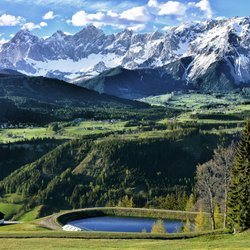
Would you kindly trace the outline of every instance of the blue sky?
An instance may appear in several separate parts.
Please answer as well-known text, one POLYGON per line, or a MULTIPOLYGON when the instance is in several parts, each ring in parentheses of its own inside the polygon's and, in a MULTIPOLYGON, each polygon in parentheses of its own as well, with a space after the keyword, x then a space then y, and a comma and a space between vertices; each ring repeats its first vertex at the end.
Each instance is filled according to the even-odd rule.
POLYGON ((0 0, 0 42, 2 43, 12 37, 15 33, 21 29, 29 29, 35 34, 44 37, 51 35, 57 30, 62 30, 70 34, 75 33, 88 24, 92 24, 103 29, 106 33, 117 32, 126 28, 131 29, 137 32, 146 32, 156 30, 163 30, 169 26, 177 25, 184 22, 209 19, 220 17, 249 16, 250 5, 249 0, 173 0, 128 0, 124 1, 116 0, 108 0, 104 1, 96 0, 0 0))

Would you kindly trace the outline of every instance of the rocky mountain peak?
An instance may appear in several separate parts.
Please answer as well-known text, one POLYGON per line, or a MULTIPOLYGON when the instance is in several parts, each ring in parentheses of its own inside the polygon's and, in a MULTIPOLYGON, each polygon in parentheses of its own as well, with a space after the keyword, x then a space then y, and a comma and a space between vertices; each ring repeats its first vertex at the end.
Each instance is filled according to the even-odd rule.
POLYGON ((107 35, 100 29, 92 25, 88 25, 74 35, 68 36, 61 31, 57 31, 50 37, 44 40, 37 37, 27 30, 21 30, 7 43, 3 45, 0 51, 0 64, 15 70, 19 70, 28 74, 37 75, 48 75, 63 79, 72 80, 73 77, 82 77, 86 74, 93 76, 100 73, 105 70, 121 66, 128 69, 135 69, 144 67, 153 68, 164 66, 187 57, 192 58, 192 60, 185 71, 182 78, 192 82, 206 74, 209 67, 219 61, 224 61, 236 83, 245 82, 250 82, 250 18, 235 17, 237 18, 209 20, 202 22, 195 22, 187 23, 174 27, 170 27, 162 33, 158 31, 150 33, 136 33, 127 29, 115 34, 107 35))
POLYGON ((16 33, 16 34, 10 41, 11 43, 26 42, 26 43, 29 42, 38 42, 40 39, 36 36, 32 34, 29 30, 25 29, 23 29, 16 33))

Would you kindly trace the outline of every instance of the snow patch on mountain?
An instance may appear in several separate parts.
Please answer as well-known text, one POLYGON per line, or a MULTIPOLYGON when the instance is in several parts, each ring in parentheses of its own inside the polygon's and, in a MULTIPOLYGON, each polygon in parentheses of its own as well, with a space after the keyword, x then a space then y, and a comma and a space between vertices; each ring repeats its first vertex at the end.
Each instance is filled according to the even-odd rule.
POLYGON ((120 66, 128 69, 147 68, 154 68, 166 65, 186 57, 192 57, 193 61, 189 64, 188 69, 184 67, 186 72, 181 78, 186 79, 187 83, 191 82, 205 74, 209 67, 217 61, 222 60, 226 62, 236 83, 245 82, 250 82, 250 17, 240 18, 235 18, 186 23, 175 27, 168 27, 164 33, 156 32, 141 34, 137 34, 127 29, 116 34, 106 35, 102 30, 91 25, 84 28, 79 32, 73 35, 67 35, 62 31, 57 31, 51 37, 44 39, 35 36, 25 29, 17 33, 12 39, 1 46, 0 53, 0 68, 7 68, 20 71, 25 74, 37 76, 40 75, 59 78, 60 79, 71 80, 75 77, 92 77, 108 69, 120 66))

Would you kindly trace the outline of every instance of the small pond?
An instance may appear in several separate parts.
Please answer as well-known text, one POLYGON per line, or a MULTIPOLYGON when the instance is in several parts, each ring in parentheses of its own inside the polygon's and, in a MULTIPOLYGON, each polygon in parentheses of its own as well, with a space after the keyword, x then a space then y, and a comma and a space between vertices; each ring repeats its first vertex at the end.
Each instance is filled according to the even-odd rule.
MULTIPOLYGON (((154 223, 155 223, 156 219, 150 218, 129 217, 107 216, 102 217, 94 217, 76 220, 68 222, 63 228, 64 230, 75 231, 81 230, 84 231, 99 231, 120 232, 140 232, 144 231, 150 232, 154 223)), ((164 220, 164 224, 167 232, 172 233, 179 232, 182 226, 182 222, 179 220, 164 220)))

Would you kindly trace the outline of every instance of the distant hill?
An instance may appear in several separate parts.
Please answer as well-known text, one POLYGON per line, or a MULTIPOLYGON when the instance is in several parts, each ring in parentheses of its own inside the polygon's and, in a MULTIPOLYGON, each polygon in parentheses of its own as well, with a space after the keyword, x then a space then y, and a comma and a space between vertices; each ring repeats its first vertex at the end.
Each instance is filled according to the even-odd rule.
MULTIPOLYGON (((124 98, 131 99, 137 99, 142 98, 148 96, 152 96, 166 93, 167 92, 180 89, 186 89, 187 87, 185 83, 182 79, 178 67, 173 69, 176 64, 177 63, 169 65, 168 67, 161 67, 153 69, 140 69, 130 70, 119 67, 112 69, 108 70, 93 78, 86 80, 81 81, 77 80, 76 84, 87 88, 95 90, 101 93, 104 93, 124 98), (173 72, 175 70, 175 74, 170 74, 169 70, 167 70, 171 68, 173 72)), ((183 65, 182 67, 182 71, 184 71, 183 65)))
POLYGON ((148 105, 138 102, 123 99, 103 94, 77 86, 55 79, 40 77, 30 77, 10 71, 5 71, 0 74, 0 108, 1 116, 0 121, 20 121, 24 122, 47 121, 70 119, 76 117, 91 117, 90 111, 98 112, 98 109, 109 108, 146 108, 148 105))
POLYGON ((17 71, 10 69, 0 69, 0 76, 7 76, 11 75, 14 76, 23 76, 25 75, 17 71))
POLYGON ((225 60, 219 60, 209 66, 205 73, 191 82, 188 81, 189 66, 192 61, 192 57, 185 57, 164 66, 150 69, 148 68, 143 68, 130 70, 119 67, 108 70, 95 77, 88 79, 76 79, 75 84, 103 93, 114 95, 122 98, 133 99, 138 99, 151 96, 155 96, 165 94, 168 92, 175 91, 196 90, 202 92, 213 92, 226 93, 236 88, 250 86, 246 83, 235 84, 235 83, 230 73, 230 69, 225 60))

